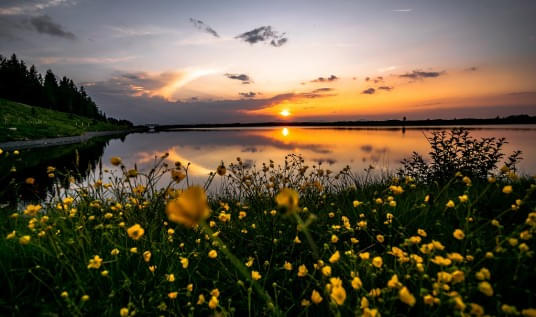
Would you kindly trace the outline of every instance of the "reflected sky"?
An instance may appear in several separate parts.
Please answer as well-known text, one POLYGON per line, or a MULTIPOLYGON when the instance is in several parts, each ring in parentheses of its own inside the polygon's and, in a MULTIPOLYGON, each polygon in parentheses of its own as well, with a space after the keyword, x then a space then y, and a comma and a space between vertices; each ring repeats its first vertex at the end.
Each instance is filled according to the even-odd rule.
MULTIPOLYGON (((238 157, 248 164, 261 166, 263 162, 273 161, 281 164, 288 153, 301 154, 309 165, 322 163, 325 168, 337 171, 349 165, 356 171, 362 170, 370 165, 375 166, 378 172, 392 171, 399 167, 402 159, 409 156, 414 151, 425 154, 430 150, 425 135, 432 133, 430 129, 412 128, 407 129, 393 128, 381 129, 346 128, 278 127, 274 128, 208 129, 166 132, 147 134, 130 134, 123 141, 116 139, 111 141, 104 154, 103 161, 105 165, 109 165, 108 161, 111 156, 120 156, 128 167, 136 164, 142 170, 146 170, 152 166, 156 157, 169 153, 168 162, 172 164, 179 160, 182 164, 191 163, 189 172, 194 182, 201 183, 212 170, 222 161, 227 165, 238 157)), ((532 174, 536 172, 534 140, 536 136, 536 126, 505 127, 481 127, 471 130, 473 137, 504 137, 510 142, 504 146, 506 154, 518 149, 522 150, 524 159, 519 167, 522 172, 532 174)))

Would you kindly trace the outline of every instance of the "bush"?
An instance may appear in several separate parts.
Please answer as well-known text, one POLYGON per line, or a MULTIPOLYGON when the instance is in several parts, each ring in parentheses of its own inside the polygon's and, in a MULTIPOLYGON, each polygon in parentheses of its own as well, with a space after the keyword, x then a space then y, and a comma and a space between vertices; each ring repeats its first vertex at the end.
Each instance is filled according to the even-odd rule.
MULTIPOLYGON (((429 161, 425 160, 421 154, 414 152, 410 158, 405 159, 400 163, 404 166, 397 171, 399 175, 409 176, 419 181, 426 182, 436 181, 440 182, 444 182, 451 178, 458 172, 475 179, 486 179, 497 167, 505 155, 501 148, 508 142, 503 138, 495 138, 495 137, 476 139, 472 137, 467 129, 463 128, 455 128, 449 131, 434 131, 431 135, 426 137, 431 147, 429 154, 429 161)), ((516 165, 521 159, 521 151, 514 151, 504 162, 505 166, 511 171, 516 172, 516 165)))

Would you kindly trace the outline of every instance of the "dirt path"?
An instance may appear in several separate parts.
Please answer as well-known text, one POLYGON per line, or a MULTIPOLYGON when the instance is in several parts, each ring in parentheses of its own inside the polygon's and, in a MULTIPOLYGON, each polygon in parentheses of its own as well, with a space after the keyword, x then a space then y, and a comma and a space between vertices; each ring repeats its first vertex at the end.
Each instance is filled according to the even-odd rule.
POLYGON ((70 144, 85 142, 93 137, 124 134, 131 132, 127 130, 119 130, 117 131, 107 131, 87 132, 79 136, 62 137, 33 140, 23 141, 12 141, 8 142, 0 143, 0 148, 4 150, 8 150, 36 148, 70 144))

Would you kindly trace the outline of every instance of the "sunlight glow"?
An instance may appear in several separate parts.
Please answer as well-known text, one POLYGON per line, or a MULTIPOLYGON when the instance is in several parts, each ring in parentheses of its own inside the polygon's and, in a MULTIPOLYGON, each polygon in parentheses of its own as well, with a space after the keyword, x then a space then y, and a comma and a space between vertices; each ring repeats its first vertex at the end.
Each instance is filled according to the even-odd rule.
POLYGON ((283 109, 279 114, 284 117, 287 117, 291 115, 290 111, 287 109, 283 109))
POLYGON ((288 137, 289 133, 288 127, 287 129, 286 127, 282 129, 281 134, 286 137, 287 135, 288 137))

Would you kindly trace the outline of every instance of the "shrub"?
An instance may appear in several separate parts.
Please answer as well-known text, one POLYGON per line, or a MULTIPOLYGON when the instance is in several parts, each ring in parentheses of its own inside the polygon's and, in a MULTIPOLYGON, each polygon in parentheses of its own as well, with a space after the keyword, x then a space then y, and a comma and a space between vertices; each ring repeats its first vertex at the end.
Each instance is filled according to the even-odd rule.
MULTIPOLYGON (((475 179, 484 179, 494 171, 505 155, 501 148, 508 142, 503 138, 498 138, 492 137, 477 139, 472 137, 467 129, 463 128, 455 128, 449 131, 442 130, 432 132, 431 136, 425 136, 430 144, 429 160, 425 160, 421 154, 414 152, 410 158, 406 158, 401 162, 403 166, 398 171, 398 175, 410 176, 417 180, 425 182, 430 182, 434 181, 443 182, 451 178, 458 172, 475 179)), ((514 151, 504 162, 505 166, 510 170, 515 172, 517 163, 521 160, 521 151, 514 151)))

